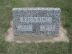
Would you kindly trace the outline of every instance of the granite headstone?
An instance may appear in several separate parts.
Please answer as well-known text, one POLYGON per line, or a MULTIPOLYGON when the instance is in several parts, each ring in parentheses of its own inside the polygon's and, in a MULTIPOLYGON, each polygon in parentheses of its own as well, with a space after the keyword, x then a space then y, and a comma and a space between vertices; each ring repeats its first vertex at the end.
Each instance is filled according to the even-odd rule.
POLYGON ((53 36, 59 34, 60 22, 60 12, 61 12, 60 8, 14 8, 12 9, 13 23, 13 30, 15 35, 20 35, 29 34, 42 35, 46 35, 49 36, 47 35, 51 36, 49 35, 53 36))

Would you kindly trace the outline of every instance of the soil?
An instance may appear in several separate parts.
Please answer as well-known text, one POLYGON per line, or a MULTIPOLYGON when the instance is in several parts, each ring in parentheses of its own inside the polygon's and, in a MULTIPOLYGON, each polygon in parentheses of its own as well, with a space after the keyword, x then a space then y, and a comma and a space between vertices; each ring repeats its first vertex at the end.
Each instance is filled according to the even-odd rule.
POLYGON ((7 42, 11 42, 22 43, 30 43, 35 42, 35 43, 48 42, 53 42, 51 43, 58 42, 69 42, 69 40, 66 34, 67 34, 67 32, 61 25, 60 30, 60 32, 58 36, 51 37, 53 36, 49 37, 51 36, 47 37, 41 37, 29 36, 14 36, 13 33, 13 21, 11 21, 10 24, 11 25, 7 32, 6 31, 5 39, 7 42))

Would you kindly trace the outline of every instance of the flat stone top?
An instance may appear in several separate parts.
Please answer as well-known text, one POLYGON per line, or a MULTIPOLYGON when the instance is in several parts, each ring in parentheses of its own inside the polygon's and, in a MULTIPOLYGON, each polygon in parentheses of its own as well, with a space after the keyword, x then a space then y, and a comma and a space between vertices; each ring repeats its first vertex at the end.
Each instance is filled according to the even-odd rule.
POLYGON ((14 32, 16 35, 27 34, 43 34, 47 35, 45 34, 50 35, 54 35, 59 34, 60 20, 60 15, 61 9, 59 8, 44 8, 40 7, 36 8, 38 7, 34 8, 33 7, 31 8, 13 8, 12 10, 13 22, 13 26, 14 32))
POLYGON ((14 8, 11 10, 62 10, 59 8, 47 8, 37 7, 39 8, 35 7, 36 8, 31 7, 33 8, 14 8))

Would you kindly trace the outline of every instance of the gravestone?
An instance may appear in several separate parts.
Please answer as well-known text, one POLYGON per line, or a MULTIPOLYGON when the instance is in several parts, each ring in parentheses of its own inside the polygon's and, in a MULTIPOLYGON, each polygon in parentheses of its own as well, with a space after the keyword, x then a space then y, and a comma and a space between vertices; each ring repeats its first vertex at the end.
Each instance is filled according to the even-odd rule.
POLYGON ((59 34, 60 22, 60 12, 61 12, 60 8, 14 8, 12 9, 13 23, 13 27, 14 35, 22 35, 29 34, 40 35, 53 36, 58 35, 59 34))

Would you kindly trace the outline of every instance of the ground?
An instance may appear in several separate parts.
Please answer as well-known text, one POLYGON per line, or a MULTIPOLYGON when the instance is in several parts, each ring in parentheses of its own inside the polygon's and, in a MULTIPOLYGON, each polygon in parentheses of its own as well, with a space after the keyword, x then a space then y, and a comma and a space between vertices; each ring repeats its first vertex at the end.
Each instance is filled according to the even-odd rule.
POLYGON ((0 0, 0 54, 72 54, 72 0, 0 0), (67 35, 69 38, 70 43, 69 41, 69 43, 65 42, 63 42, 49 43, 45 42, 47 43, 40 43, 36 44, 36 43, 27 44, 23 43, 25 44, 19 44, 12 42, 13 43, 9 43, 4 40, 5 36, 5 34, 10 26, 10 22, 12 19, 12 14, 11 16, 12 12, 11 11, 13 7, 57 7, 61 8, 61 19, 62 25, 67 31, 67 35))
POLYGON ((30 43, 35 42, 35 43, 48 42, 61 42, 61 41, 65 42, 69 42, 69 39, 66 34, 67 34, 67 31, 61 26, 60 25, 60 29, 59 33, 60 31, 59 35, 54 37, 50 36, 46 37, 47 36, 43 37, 45 36, 41 37, 37 36, 39 37, 32 36, 14 36, 13 31, 13 21, 11 21, 10 24, 11 25, 6 33, 5 38, 6 41, 9 42, 24 43, 30 43))

